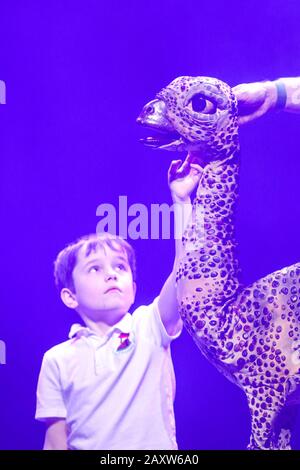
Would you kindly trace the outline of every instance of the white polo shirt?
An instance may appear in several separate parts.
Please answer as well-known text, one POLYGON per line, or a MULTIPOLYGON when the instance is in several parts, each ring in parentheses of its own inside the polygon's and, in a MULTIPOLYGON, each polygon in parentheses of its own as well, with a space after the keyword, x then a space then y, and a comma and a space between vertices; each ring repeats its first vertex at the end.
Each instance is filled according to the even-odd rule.
POLYGON ((69 335, 70 339, 52 348, 45 353, 38 381, 36 419, 43 420, 56 417, 66 419, 68 448, 77 450, 158 449, 177 449, 173 404, 175 396, 175 379, 170 350, 170 342, 180 335, 181 330, 173 337, 168 335, 160 318, 157 297, 151 305, 138 307, 132 315, 128 313, 101 338, 89 329, 78 324, 73 325, 69 335), (128 341, 121 347, 120 333, 129 333, 128 341))

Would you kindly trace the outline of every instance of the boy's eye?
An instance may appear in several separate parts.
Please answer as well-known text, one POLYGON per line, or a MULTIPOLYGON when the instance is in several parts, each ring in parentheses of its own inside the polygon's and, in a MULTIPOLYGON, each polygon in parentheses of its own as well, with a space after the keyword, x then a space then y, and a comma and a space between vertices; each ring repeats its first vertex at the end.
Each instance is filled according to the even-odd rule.
POLYGON ((100 267, 98 266, 92 266, 89 270, 89 272, 96 272, 100 271, 100 267))
POLYGON ((117 265, 117 269, 118 268, 122 270, 126 270, 126 266, 123 264, 121 263, 117 265))

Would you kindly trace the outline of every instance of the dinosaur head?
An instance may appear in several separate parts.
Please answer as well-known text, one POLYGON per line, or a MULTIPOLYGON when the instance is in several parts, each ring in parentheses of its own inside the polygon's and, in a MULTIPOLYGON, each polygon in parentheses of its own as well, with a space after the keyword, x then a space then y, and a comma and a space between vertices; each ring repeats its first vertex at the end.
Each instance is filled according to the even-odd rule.
POLYGON ((193 77, 183 76, 177 78, 159 92, 155 99, 146 104, 138 118, 137 122, 145 127, 156 135, 141 140, 146 146, 173 151, 199 151, 203 152, 212 159, 224 158, 234 152, 238 147, 237 102, 231 88, 225 83, 217 79, 208 77, 193 77))

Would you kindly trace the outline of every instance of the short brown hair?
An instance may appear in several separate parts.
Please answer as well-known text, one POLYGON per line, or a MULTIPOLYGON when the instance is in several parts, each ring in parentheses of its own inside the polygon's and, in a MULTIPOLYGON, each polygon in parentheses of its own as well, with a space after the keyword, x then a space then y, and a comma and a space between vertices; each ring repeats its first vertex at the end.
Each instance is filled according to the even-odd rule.
POLYGON ((106 245, 113 250, 116 251, 121 249, 126 252, 130 268, 132 273, 133 281, 136 281, 136 259, 134 250, 130 244, 120 236, 116 236, 106 232, 98 234, 92 234, 81 237, 74 242, 66 246, 58 255, 54 263, 54 273, 55 283, 59 291, 64 288, 67 288, 75 292, 75 288, 72 274, 77 262, 77 255, 79 250, 86 244, 86 251, 85 255, 88 256, 92 251, 96 251, 100 247, 102 248, 106 245))

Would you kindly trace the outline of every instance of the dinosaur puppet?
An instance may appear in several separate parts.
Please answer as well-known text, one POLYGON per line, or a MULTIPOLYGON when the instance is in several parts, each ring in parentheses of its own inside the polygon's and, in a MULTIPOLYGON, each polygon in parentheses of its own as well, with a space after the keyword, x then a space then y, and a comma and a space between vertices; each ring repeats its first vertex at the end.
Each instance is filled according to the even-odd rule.
POLYGON ((176 79, 158 93, 156 99, 145 105, 138 119, 140 123, 150 129, 159 131, 158 136, 145 138, 144 143, 151 147, 175 151, 185 151, 201 155, 203 171, 193 203, 192 215, 182 239, 183 251, 177 274, 177 290, 181 316, 187 329, 203 354, 230 380, 243 389, 247 397, 251 418, 251 436, 248 449, 290 449, 292 413, 300 397, 300 263, 277 271, 245 287, 240 284, 238 278, 238 263, 235 257, 236 243, 234 229, 234 217, 238 193, 239 151, 236 98, 228 84, 214 78, 182 76, 176 79))

